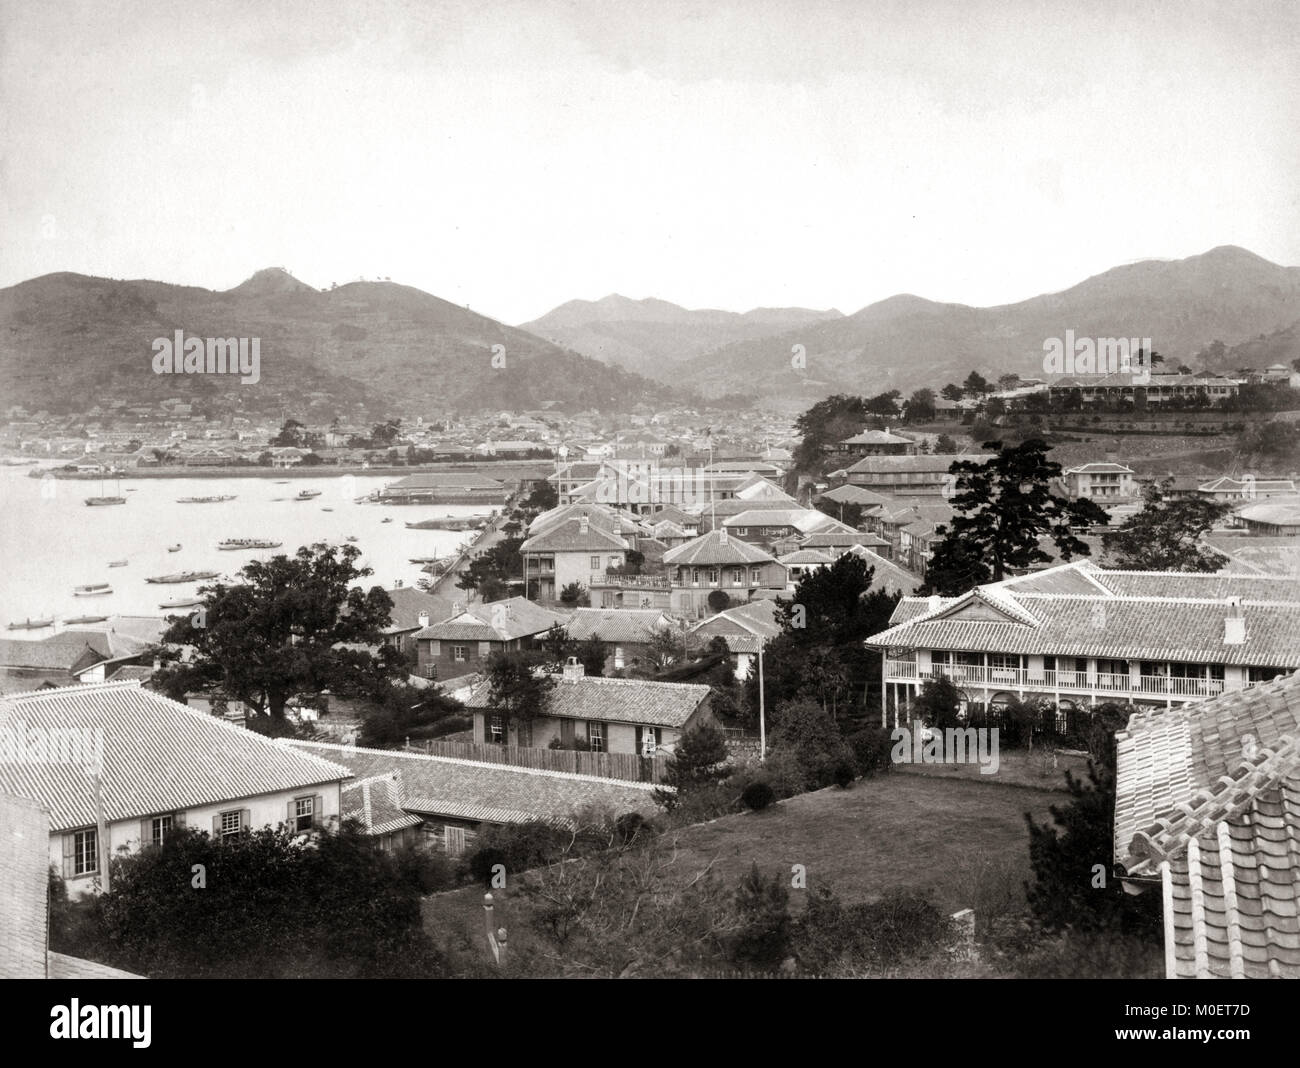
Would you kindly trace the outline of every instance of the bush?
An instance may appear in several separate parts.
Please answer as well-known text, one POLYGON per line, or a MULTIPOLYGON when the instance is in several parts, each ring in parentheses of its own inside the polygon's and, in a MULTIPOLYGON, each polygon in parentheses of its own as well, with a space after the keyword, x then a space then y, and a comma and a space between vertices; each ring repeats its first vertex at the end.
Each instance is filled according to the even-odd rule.
POLYGON ((408 887, 423 895, 450 888, 456 883, 452 866, 445 854, 411 845, 405 845, 393 851, 393 860, 402 883, 408 887))
POLYGON ((889 727, 866 727, 849 736, 847 742, 853 753, 856 766, 862 775, 866 776, 889 771, 891 764, 891 755, 894 744, 889 727))
POLYGON ((886 968, 927 955, 950 940, 951 922, 926 895, 902 888, 891 890, 876 902, 844 905, 827 886, 819 886, 808 897, 807 908, 795 927, 794 942, 796 955, 804 967, 820 971, 837 964, 859 967, 886 968))
POLYGON ((834 781, 837 786, 843 789, 849 788, 853 783, 857 776, 856 769, 851 762, 844 761, 836 765, 834 772, 834 781))
POLYGON ((776 793, 768 782, 762 779, 757 779, 747 785, 741 795, 742 802, 750 809, 754 811, 760 811, 771 805, 776 799, 776 793))
POLYGON ((491 828, 481 833, 476 847, 468 861, 470 874, 477 881, 490 886, 493 866, 503 865, 508 873, 518 873, 556 859, 572 839, 566 831, 540 820, 491 828))

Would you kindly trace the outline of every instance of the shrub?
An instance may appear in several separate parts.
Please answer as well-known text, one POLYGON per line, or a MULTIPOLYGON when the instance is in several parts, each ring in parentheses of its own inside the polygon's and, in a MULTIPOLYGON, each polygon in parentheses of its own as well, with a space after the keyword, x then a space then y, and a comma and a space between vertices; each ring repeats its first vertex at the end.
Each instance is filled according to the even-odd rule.
POLYGON ((792 924, 788 909, 789 890, 780 871, 774 874, 771 880, 763 879, 755 862, 738 887, 735 900, 737 912, 742 925, 732 942, 730 955, 735 964, 771 968, 779 965, 789 954, 792 924))
POLYGON ((543 821, 536 820, 525 823, 491 828, 480 835, 477 846, 469 858, 469 871, 475 880, 490 886, 493 866, 503 864, 509 874, 521 872, 548 862, 558 857, 571 840, 571 836, 565 831, 543 821))
POLYGON ((771 805, 776 799, 776 793, 765 779, 756 779, 745 787, 741 795, 742 802, 750 809, 754 811, 760 811, 771 805))
POLYGON ((444 853, 428 850, 407 844, 393 851, 393 859, 399 876, 403 884, 421 894, 427 894, 450 888, 455 882, 452 865, 444 853))
POLYGON ((848 737, 847 742, 853 753, 856 765, 862 775, 868 776, 889 770, 891 765, 891 754, 894 744, 889 727, 866 727, 848 737))
POLYGON ((851 762, 844 761, 836 765, 834 772, 834 780, 836 785, 842 789, 846 789, 850 787, 856 778, 856 769, 851 762))

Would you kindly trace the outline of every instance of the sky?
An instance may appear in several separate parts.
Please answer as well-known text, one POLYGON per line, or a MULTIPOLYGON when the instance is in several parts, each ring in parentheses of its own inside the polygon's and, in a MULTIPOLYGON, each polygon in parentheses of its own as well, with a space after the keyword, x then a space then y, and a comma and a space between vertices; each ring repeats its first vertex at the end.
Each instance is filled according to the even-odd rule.
POLYGON ((0 0, 0 287, 57 270, 230 289, 261 268, 282 266, 313 287, 386 276, 512 324, 529 320, 566 301, 620 294, 737 311, 782 305, 853 310, 901 292, 972 305, 998 305, 1065 288, 1123 262, 1194 255, 1223 244, 1241 245, 1276 263, 1300 265, 1300 5, 1289 0, 1091 0, 1081 3, 1050 0, 603 2, 195 0, 0 0))

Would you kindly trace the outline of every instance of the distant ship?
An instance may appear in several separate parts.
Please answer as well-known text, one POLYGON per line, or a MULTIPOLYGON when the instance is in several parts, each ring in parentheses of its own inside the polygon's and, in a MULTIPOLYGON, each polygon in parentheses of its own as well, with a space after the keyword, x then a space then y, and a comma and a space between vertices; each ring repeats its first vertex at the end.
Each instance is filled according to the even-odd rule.
POLYGON ((126 503, 126 498, 118 496, 98 496, 84 499, 87 506, 97 506, 120 505, 126 503))
POLYGON ((107 620, 109 616, 101 615, 88 615, 69 618, 64 621, 66 625, 79 625, 103 622, 107 620))
POLYGON ((384 517, 381 521, 381 523, 390 523, 393 521, 391 517, 384 517))
POLYGON ((110 561, 108 565, 111 568, 128 566, 129 561, 125 559, 110 561))
POLYGON ((465 531, 477 529, 483 525, 483 517, 453 517, 449 516, 444 518, 436 518, 424 520, 417 522, 408 522, 404 525, 410 529, 425 529, 455 531, 465 531))
POLYGON ((109 594, 113 592, 111 585, 107 583, 96 583, 77 586, 74 589, 74 596, 93 596, 109 594))
POLYGON ((145 578, 146 583, 159 584, 175 584, 204 580, 217 577, 220 572, 212 571, 190 571, 168 575, 145 578))
POLYGON ((300 491, 294 499, 301 501, 311 500, 320 496, 322 491, 318 490, 307 490, 305 489, 300 491))
POLYGON ((212 496, 184 497, 177 499, 177 503, 217 503, 236 499, 236 495, 214 495, 212 496))
POLYGON ((355 543, 359 541, 358 537, 354 535, 350 536, 347 536, 346 541, 351 543, 355 543))
POLYGON ((240 550, 274 548, 282 546, 282 542, 268 539, 247 538, 226 539, 218 543, 217 549, 231 551, 240 550))
POLYGON ((25 621, 8 623, 8 630, 30 630, 43 629, 52 626, 54 622, 53 618, 33 620, 29 618, 25 621))
POLYGON ((177 544, 167 547, 167 552, 176 552, 181 551, 183 547, 181 543, 177 543, 177 544))

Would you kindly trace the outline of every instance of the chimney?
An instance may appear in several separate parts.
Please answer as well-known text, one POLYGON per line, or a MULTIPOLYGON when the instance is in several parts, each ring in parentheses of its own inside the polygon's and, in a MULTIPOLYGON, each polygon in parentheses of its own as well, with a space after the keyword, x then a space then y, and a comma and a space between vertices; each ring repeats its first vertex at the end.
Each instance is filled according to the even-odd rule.
POLYGON ((460 602, 453 602, 452 609, 452 615, 457 616, 461 614, 463 610, 460 602))
POLYGON ((1245 643, 1247 638, 1245 618, 1238 599, 1234 598, 1229 603, 1229 610, 1224 619, 1224 633, 1223 644, 1228 645, 1241 645, 1245 643))
POLYGON ((933 612, 938 611, 941 606, 941 597, 936 594, 931 594, 928 599, 928 611, 933 612))
POLYGON ((429 616, 427 612, 420 612, 417 618, 417 623, 421 629, 425 628, 429 626, 429 616))
POLYGON ((585 677, 585 669, 583 664, 574 656, 570 656, 563 668, 563 679, 566 681, 573 681, 585 677))
POLYGON ((719 531, 720 535, 719 540, 719 544, 724 546, 728 544, 728 533, 725 527, 719 527, 719 531))

